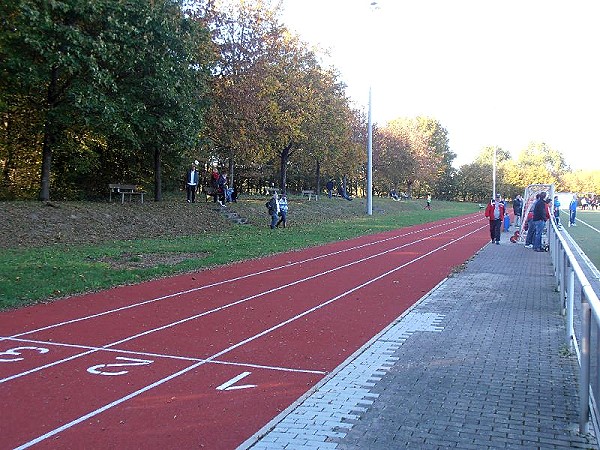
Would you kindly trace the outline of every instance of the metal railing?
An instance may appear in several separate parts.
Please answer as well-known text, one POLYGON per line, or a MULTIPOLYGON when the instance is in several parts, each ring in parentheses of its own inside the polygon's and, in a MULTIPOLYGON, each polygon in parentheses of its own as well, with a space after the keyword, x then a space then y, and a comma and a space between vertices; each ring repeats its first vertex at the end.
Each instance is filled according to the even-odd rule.
POLYGON ((589 430, 590 419, 598 431, 598 411, 597 406, 599 402, 597 397, 600 393, 600 339, 600 302, 570 247, 565 239, 557 229, 556 223, 551 219, 548 228, 548 240, 558 289, 560 293, 561 305, 561 313, 566 316, 566 345, 571 352, 575 349, 579 363, 580 402, 579 407, 579 431, 586 434, 589 430), (576 297, 581 300, 580 307, 575 303, 576 297), (575 326, 576 322, 580 327, 576 333, 575 326))

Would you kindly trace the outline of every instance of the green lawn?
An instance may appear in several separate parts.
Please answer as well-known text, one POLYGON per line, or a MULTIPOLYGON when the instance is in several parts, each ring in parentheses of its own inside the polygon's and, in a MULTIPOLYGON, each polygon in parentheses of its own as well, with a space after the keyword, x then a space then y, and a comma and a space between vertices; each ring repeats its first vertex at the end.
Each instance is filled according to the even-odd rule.
MULTIPOLYGON (((565 227, 565 229, 577 243, 596 267, 600 269, 600 211, 586 211, 578 210, 576 216, 577 220, 577 227, 565 227)), ((568 225, 569 217, 567 212, 561 210, 561 221, 563 225, 568 225)))

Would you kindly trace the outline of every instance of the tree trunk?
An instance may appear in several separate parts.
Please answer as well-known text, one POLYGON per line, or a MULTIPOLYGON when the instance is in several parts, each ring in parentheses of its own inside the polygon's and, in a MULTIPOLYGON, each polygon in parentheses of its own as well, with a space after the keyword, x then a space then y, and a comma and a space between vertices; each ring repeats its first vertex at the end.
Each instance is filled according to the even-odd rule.
POLYGON ((158 201, 162 201, 162 182, 161 177, 162 179, 161 170, 161 153, 160 148, 156 147, 154 153, 154 200, 158 202, 158 201))
POLYGON ((321 191, 320 186, 320 160, 318 159, 316 159, 316 189, 315 193, 317 196, 320 192, 321 191))
POLYGON ((42 162, 39 200, 47 202, 50 198, 50 185, 51 167, 53 146, 56 141, 56 125, 53 119, 54 115, 54 110, 57 98, 58 68, 54 67, 51 72, 51 76, 47 94, 47 109, 44 124, 44 129, 42 149, 42 162))
POLYGON ((234 183, 234 155, 235 153, 233 148, 231 148, 228 160, 228 186, 233 189, 234 183))
POLYGON ((286 193, 287 166, 290 156, 290 152, 293 145, 290 143, 282 149, 280 156, 280 187, 282 195, 286 193))

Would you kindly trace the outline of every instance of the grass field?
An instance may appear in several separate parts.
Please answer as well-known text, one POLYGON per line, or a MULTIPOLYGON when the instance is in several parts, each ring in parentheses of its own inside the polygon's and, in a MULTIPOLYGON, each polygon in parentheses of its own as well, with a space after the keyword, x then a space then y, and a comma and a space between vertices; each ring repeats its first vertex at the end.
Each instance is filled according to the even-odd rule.
MULTIPOLYGON (((155 224, 154 228, 165 225, 164 233, 154 233, 162 237, 143 238, 144 234, 135 239, 117 240, 88 244, 74 240, 84 233, 95 234, 94 229, 78 230, 72 234, 74 241, 70 242, 63 240, 31 248, 6 248, 0 250, 0 309, 15 308, 38 302, 51 301, 74 294, 99 290, 185 272, 190 272, 276 253, 437 220, 479 211, 476 204, 434 201, 432 211, 424 210, 422 201, 396 201, 376 197, 373 202, 373 216, 366 216, 364 200, 359 199, 349 202, 339 199, 324 199, 316 201, 290 197, 289 228, 269 230, 264 197, 248 198, 230 206, 251 221, 249 225, 236 225, 225 223, 212 204, 195 204, 195 210, 175 210, 171 216, 174 221, 183 214, 203 212, 203 220, 209 213, 219 224, 216 230, 210 229, 199 234, 185 235, 185 231, 167 235, 177 224, 155 224)), ((184 208, 186 204, 179 199, 170 204, 160 203, 131 207, 125 205, 123 211, 133 211, 150 216, 158 212, 157 208, 184 208)), ((77 204, 78 215, 91 214, 106 204, 77 204)), ((95 221, 87 220, 86 225, 93 226, 95 221)), ((42 214, 42 210, 39 206, 34 214, 42 214)), ((105 225, 98 222, 98 228, 105 225)))
MULTIPOLYGON (((596 267, 600 269, 600 211, 596 210, 592 211, 586 211, 578 210, 576 215, 577 223, 577 227, 565 227, 565 229, 577 243, 596 267)), ((561 210, 561 221, 563 225, 568 225, 569 217, 567 212, 561 210)))

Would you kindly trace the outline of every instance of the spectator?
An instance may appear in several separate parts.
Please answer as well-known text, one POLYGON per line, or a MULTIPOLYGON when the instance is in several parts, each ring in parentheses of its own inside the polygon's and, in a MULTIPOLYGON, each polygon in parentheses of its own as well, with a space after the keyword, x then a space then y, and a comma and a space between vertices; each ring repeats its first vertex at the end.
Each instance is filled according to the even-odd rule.
POLYGON ((495 200, 487 206, 484 215, 489 219, 490 225, 490 235, 492 243, 499 245, 500 239, 501 225, 503 221, 505 212, 504 209, 504 205, 501 201, 501 197, 500 194, 497 194, 495 200))
POLYGON ((215 204, 218 200, 218 187, 219 173, 216 167, 214 167, 211 176, 210 183, 212 190, 213 201, 215 204))
POLYGON ((524 228, 525 231, 527 231, 525 243, 525 247, 528 248, 533 248, 533 239, 535 234, 535 230, 533 226, 533 209, 530 209, 527 216, 526 221, 524 228))
POLYGON ((543 252, 544 250, 542 247, 542 236, 546 222, 550 217, 550 215, 547 207, 546 196, 546 192, 541 192, 539 195, 539 199, 533 207, 533 226, 535 230, 535 234, 533 240, 533 250, 537 252, 543 252))
POLYGON ((279 215, 279 206, 278 195, 276 191, 275 191, 272 196, 270 200, 266 202, 266 206, 268 210, 269 215, 271 219, 270 228, 273 229, 276 227, 278 221, 279 215))
POLYGON ((227 180, 226 176, 227 177, 226 173, 220 173, 217 181, 218 203, 222 206, 224 206, 226 200, 227 180))
POLYGON ((431 203, 432 197, 431 199, 431 194, 428 194, 426 198, 426 206, 423 208, 426 209, 431 210, 431 203))
POLYGON ((186 178, 186 185, 187 203, 194 203, 196 194, 198 187, 199 174, 196 167, 198 162, 196 160, 191 166, 191 168, 187 171, 186 178))
POLYGON ((569 205, 569 227, 574 226, 576 226, 576 216, 578 201, 577 195, 575 193, 569 205))
POLYGON ((556 197, 555 195, 553 203, 553 207, 554 211, 553 211, 555 223, 558 229, 561 229, 560 218, 560 207, 561 205, 557 195, 556 197))
POLYGON ((513 201, 513 210, 515 218, 515 225, 518 229, 521 225, 521 220, 523 205, 523 201, 521 195, 517 195, 513 201))
POLYGON ((400 199, 397 193, 396 189, 392 189, 390 192, 390 196, 393 200, 397 201, 401 200, 400 199))
POLYGON ((341 185, 338 188, 338 192, 339 196, 347 200, 351 201, 352 199, 347 193, 347 192, 344 185, 343 184, 339 184, 341 185))
POLYGON ((283 228, 286 228, 287 216, 288 206, 287 197, 285 193, 284 192, 278 202, 279 204, 279 216, 280 216, 279 220, 276 225, 278 228, 281 223, 283 226, 283 228))
POLYGON ((503 221, 504 232, 508 232, 510 228, 510 216, 508 211, 506 202, 503 202, 504 206, 505 213, 503 221))
POLYGON ((332 192, 334 188, 334 183, 332 179, 330 179, 326 184, 326 188, 328 195, 329 198, 332 198, 332 192))

